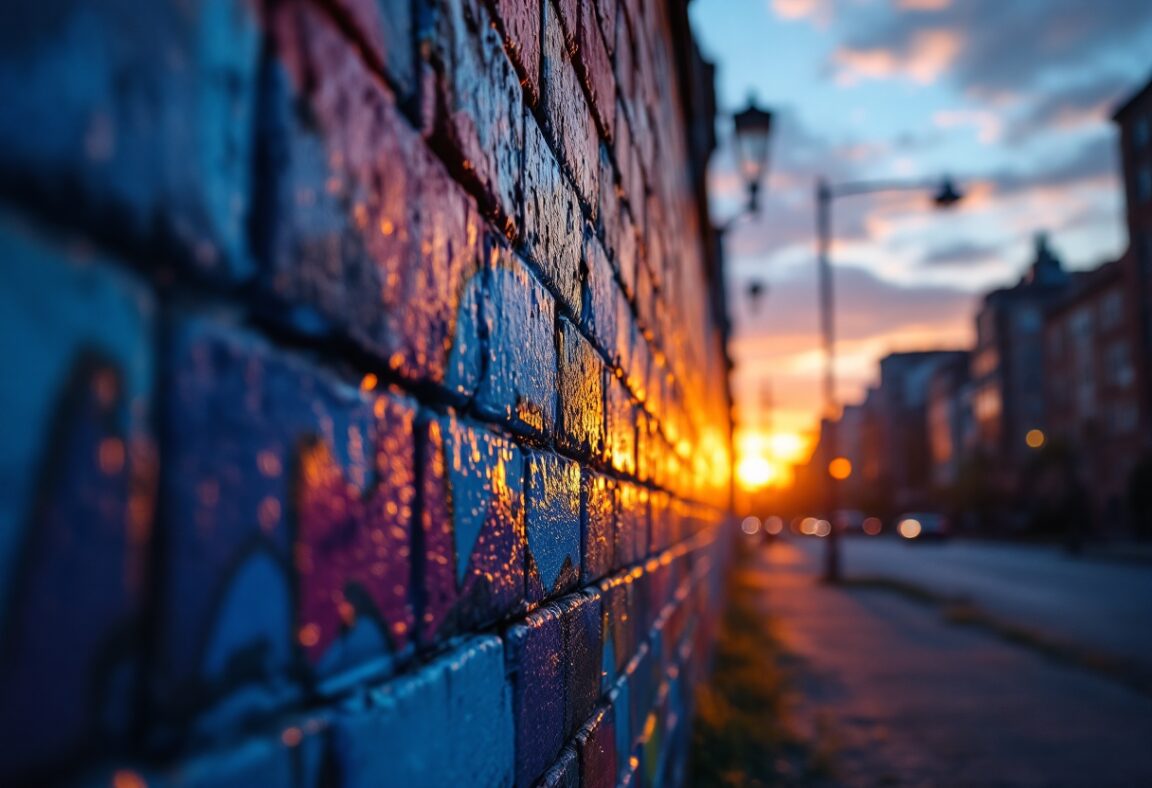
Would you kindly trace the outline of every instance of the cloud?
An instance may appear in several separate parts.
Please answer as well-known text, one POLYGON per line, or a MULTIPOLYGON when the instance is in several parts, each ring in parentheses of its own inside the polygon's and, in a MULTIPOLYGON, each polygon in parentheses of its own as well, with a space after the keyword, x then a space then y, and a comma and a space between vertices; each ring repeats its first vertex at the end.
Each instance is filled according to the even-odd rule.
POLYGON ((783 19, 791 20, 808 19, 813 21, 824 27, 832 20, 832 8, 831 0, 772 0, 771 6, 776 15, 783 19))
POLYGON ((882 46, 855 48, 840 48, 833 53, 833 60, 837 81, 843 85, 851 85, 868 78, 876 79, 902 76, 921 84, 931 84, 952 66, 963 47, 963 36, 957 31, 944 28, 935 28, 914 31, 901 51, 882 46))
POLYGON ((948 129, 960 126, 974 126, 977 130, 977 139, 984 144, 993 144, 1000 139, 1002 131, 1002 125, 1000 116, 992 111, 980 110, 960 109, 962 110, 942 110, 934 113, 932 120, 934 126, 940 129, 948 129))
POLYGON ((1003 244, 997 243, 984 243, 965 240, 960 240, 949 245, 935 248, 930 251, 923 257, 922 264, 927 267, 946 266, 959 266, 982 262, 995 258, 1002 252, 1003 244))
POLYGON ((1008 195, 1039 188, 1066 187, 1085 182, 1101 180, 1115 180, 1118 167, 1118 159, 1115 139, 1109 134, 1093 136, 1063 159, 1048 166, 1025 170, 1000 170, 983 179, 991 182, 997 194, 1008 195))
POLYGON ((1034 99, 1026 111, 1011 124, 1008 139, 1015 142, 1031 134, 1047 129, 1069 130, 1084 126, 1106 122, 1118 102, 1132 90, 1131 81, 1122 76, 1109 71, 1086 80, 1077 81, 1038 93, 1038 98, 1034 99))
POLYGON ((1061 72, 1084 73, 1122 48, 1152 39, 1152 3, 1127 0, 1011 0, 966 0, 952 4, 919 3, 916 13, 862 13, 845 22, 846 37, 831 57, 832 68, 855 67, 855 76, 881 78, 903 76, 922 81, 949 71, 948 76, 970 95, 1005 99, 1042 85, 1044 79, 1061 72))
MULTIPOLYGON (((836 296, 837 335, 844 341, 862 340, 910 331, 921 331, 936 326, 950 329, 970 316, 974 295, 969 291, 952 287, 925 284, 905 285, 883 279, 863 268, 849 264, 835 264, 833 273, 836 296)), ((815 265, 797 269, 775 280, 769 277, 769 292, 760 307, 764 317, 760 322, 770 329, 771 343, 802 338, 811 344, 814 340, 817 285, 815 265)))

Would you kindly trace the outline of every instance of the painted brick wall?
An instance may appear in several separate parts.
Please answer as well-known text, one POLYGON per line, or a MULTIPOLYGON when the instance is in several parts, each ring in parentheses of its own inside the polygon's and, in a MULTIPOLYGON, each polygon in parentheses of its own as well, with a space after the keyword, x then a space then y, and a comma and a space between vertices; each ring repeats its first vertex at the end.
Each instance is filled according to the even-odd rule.
POLYGON ((0 409, 0 784, 58 781, 89 785, 678 785, 690 724, 692 687, 706 670, 727 549, 729 407, 713 238, 704 223, 702 176, 710 145, 710 76, 687 35, 685 3, 628 0, 10 0, 0 37, 0 336, 5 362, 0 409))

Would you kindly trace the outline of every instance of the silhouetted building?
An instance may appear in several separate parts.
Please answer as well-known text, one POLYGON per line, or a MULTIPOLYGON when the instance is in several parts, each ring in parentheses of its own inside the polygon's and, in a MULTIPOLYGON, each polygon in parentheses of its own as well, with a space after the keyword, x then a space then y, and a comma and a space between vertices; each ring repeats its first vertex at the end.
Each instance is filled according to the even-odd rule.
POLYGON ((1114 120, 1118 126, 1122 173, 1126 206, 1126 221, 1129 234, 1129 248, 1121 263, 1129 294, 1132 299, 1135 316, 1131 328, 1138 387, 1140 391, 1140 411, 1141 433, 1146 446, 1152 443, 1152 80, 1125 101, 1114 114, 1114 120))
POLYGON ((971 356, 972 406, 976 432, 975 448, 980 457, 994 469, 999 485, 1006 491, 1015 491, 1020 471, 1031 451, 1025 439, 1029 431, 1045 427, 1044 386, 1044 311, 1067 287, 1069 278, 1059 259, 1049 248, 1044 233, 1036 237, 1034 260, 1016 286, 994 290, 985 296, 977 315, 977 343, 971 356))
POLYGON ((1052 449, 1067 457, 1068 469, 1089 491, 1098 526, 1114 531, 1124 518, 1126 482, 1141 450, 1139 394, 1132 336, 1134 301, 1128 298, 1124 272, 1120 260, 1076 276, 1072 287, 1048 309, 1045 321, 1045 376, 1048 433, 1047 440, 1052 449))
POLYGON ((931 480, 933 487, 939 490, 948 488, 955 484, 963 461, 974 440, 974 426, 971 407, 972 390, 969 377, 970 354, 966 352, 957 354, 936 369, 929 380, 926 418, 931 462, 931 480))
POLYGON ((881 461, 880 481, 890 492, 892 504, 898 509, 919 505, 930 496, 933 485, 931 455, 927 424, 927 410, 930 382, 939 368, 957 364, 967 357, 966 351, 940 350, 896 353, 884 357, 880 363, 880 384, 877 394, 879 417, 879 454, 881 461))

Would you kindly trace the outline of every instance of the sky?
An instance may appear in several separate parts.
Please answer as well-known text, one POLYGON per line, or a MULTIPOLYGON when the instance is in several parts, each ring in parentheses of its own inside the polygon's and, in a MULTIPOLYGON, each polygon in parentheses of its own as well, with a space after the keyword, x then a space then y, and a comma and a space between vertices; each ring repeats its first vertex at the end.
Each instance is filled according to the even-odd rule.
POLYGON ((1122 254, 1127 245, 1112 110, 1152 76, 1152 3, 1147 0, 692 0, 689 11, 703 55, 716 63, 720 145, 710 172, 713 217, 718 225, 740 212, 744 188, 730 151, 730 114, 745 107, 751 94, 776 117, 760 215, 739 217, 726 236, 728 295, 734 325, 732 346, 740 448, 775 460, 793 460, 819 424, 821 356, 818 343, 813 196, 815 180, 934 179, 949 174, 966 197, 950 211, 933 211, 927 193, 903 192, 838 199, 833 203, 833 261, 836 296, 838 395, 842 403, 856 401, 878 375, 878 359, 891 351, 970 346, 978 294, 1016 281, 1030 262, 1035 233, 1044 231, 1069 269, 1088 269, 1122 254), (766 285, 766 294, 754 301, 746 291, 753 280, 766 285))

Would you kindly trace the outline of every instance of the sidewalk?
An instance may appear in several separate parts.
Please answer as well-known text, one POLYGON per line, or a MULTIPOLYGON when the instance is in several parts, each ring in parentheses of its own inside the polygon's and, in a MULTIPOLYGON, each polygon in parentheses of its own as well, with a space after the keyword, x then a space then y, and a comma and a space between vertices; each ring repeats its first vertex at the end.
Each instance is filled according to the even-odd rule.
POLYGON ((816 561, 785 541, 757 551, 738 580, 757 589, 760 606, 780 639, 800 701, 792 706, 793 724, 809 736, 834 744, 834 783, 853 786, 893 785, 1114 786, 1152 784, 1152 699, 1098 676, 1053 663, 1039 654, 978 630, 948 624, 933 609, 883 590, 831 588, 818 584, 816 561))

